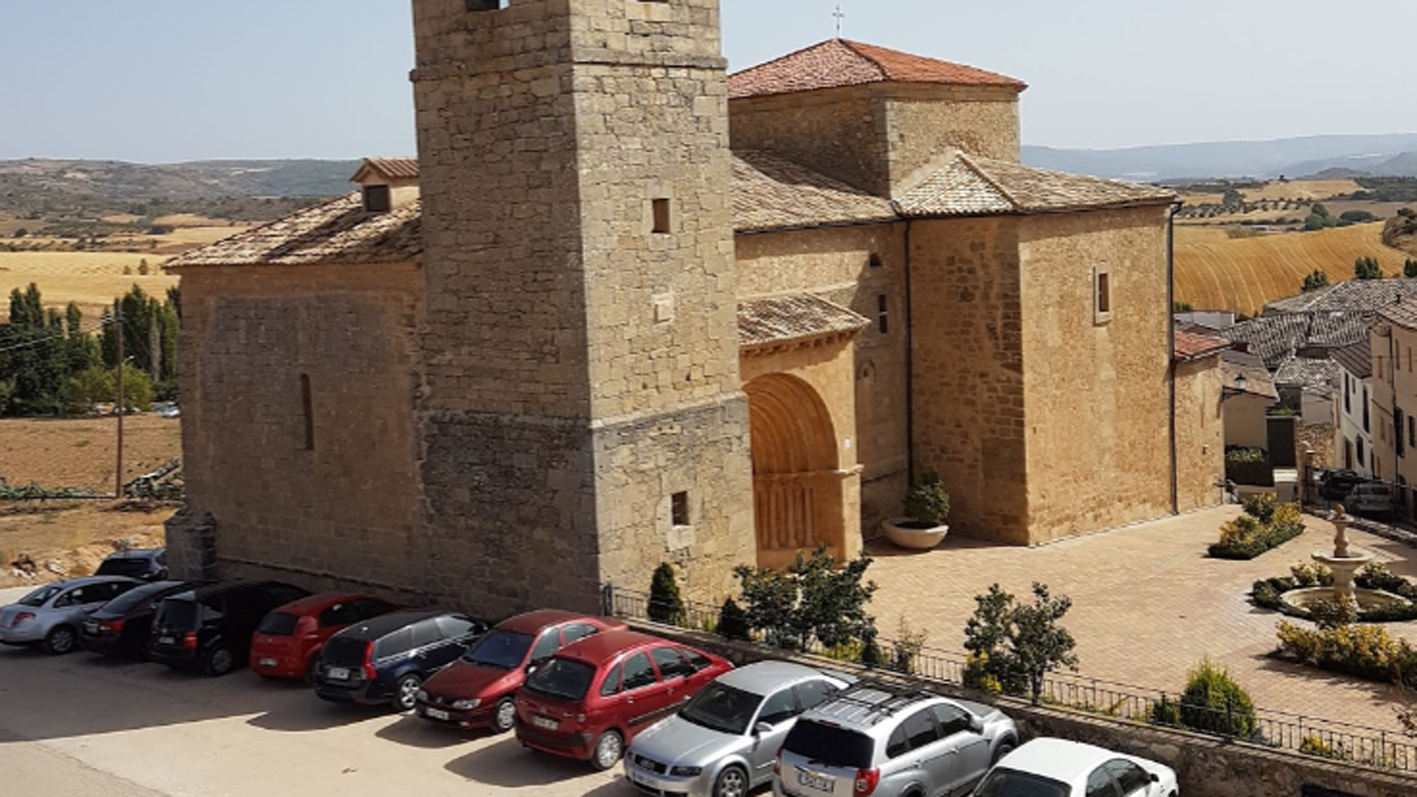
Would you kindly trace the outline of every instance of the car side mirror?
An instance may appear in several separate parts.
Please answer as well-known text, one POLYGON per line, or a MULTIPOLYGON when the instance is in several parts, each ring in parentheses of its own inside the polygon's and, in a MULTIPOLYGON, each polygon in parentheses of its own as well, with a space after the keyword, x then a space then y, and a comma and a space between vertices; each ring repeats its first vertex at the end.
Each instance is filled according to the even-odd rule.
POLYGON ((525 671, 528 675, 536 671, 539 667, 541 663, 540 661, 533 661, 528 663, 525 667, 525 671))
POLYGON ((977 734, 982 734, 984 730, 984 724, 980 718, 976 717, 970 717, 968 725, 969 730, 977 734))
POLYGON ((769 734, 774 731, 774 726, 772 724, 765 722, 759 722, 754 725, 753 732, 754 736, 761 736, 769 734))
POLYGON ((1153 772, 1150 775, 1150 782, 1156 783, 1160 781, 1160 777, 1157 773, 1153 772))

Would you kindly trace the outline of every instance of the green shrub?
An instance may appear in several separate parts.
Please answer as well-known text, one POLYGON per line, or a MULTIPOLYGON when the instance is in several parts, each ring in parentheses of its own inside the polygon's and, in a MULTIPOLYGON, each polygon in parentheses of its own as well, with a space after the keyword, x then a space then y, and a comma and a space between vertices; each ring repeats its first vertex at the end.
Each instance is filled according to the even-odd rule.
POLYGON ((746 613, 731 596, 725 600, 720 610, 716 633, 725 639, 745 641, 750 640, 750 630, 746 613))
POLYGON ((1161 699, 1150 708, 1149 719, 1153 724, 1171 727, 1182 727, 1182 722, 1179 703, 1163 695, 1161 699))
POLYGON ((938 526, 944 523, 950 512, 950 498, 938 473, 928 470, 910 489, 905 498, 905 513, 913 520, 928 527, 938 526))
POLYGON ((1264 449, 1256 448, 1235 448, 1227 451, 1225 457, 1227 462, 1237 464, 1263 464, 1269 461, 1268 454, 1264 449))
POLYGON ((656 622, 672 625, 683 625, 686 615, 685 607, 678 586, 675 571, 670 563, 662 563, 653 573, 647 608, 647 613, 650 619, 656 622))
POLYGON ((1385 630, 1375 625, 1343 625, 1327 628, 1311 629, 1283 620, 1278 627, 1279 651, 1283 656, 1307 665, 1382 682, 1398 682, 1410 686, 1417 685, 1417 649, 1404 639, 1395 639, 1385 630))
POLYGON ((1246 691, 1229 676, 1227 671, 1214 665, 1209 659, 1204 659, 1191 673, 1186 688, 1179 701, 1179 718, 1181 726, 1200 731, 1245 739, 1256 737, 1258 724, 1252 700, 1246 691))
POLYGON ((1268 522, 1262 522, 1252 514, 1244 514, 1222 525, 1220 531, 1220 540, 1208 547, 1210 557, 1237 560, 1251 559, 1300 535, 1304 528, 1299 508, 1294 504, 1285 504, 1274 507, 1268 522))
POLYGON ((897 632, 897 639, 892 647, 890 659, 887 663, 888 668, 897 672, 909 675, 914 674, 917 670, 918 660, 927 639, 927 633, 924 629, 917 631, 913 630, 902 615, 899 621, 897 632))
POLYGON ((1269 524, 1275 512, 1277 504, 1277 494, 1269 492, 1265 492, 1246 496, 1242 501, 1243 511, 1263 524, 1269 524))
POLYGON ((1357 621, 1358 617, 1358 611, 1355 605, 1346 601, 1324 599, 1308 602, 1309 616, 1320 629, 1326 629, 1349 625, 1357 621))

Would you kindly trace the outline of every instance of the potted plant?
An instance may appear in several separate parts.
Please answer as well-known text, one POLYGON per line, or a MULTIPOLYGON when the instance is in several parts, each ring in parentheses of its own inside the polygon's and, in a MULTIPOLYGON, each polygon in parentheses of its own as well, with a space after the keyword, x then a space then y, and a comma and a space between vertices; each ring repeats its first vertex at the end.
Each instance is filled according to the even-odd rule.
POLYGON ((905 510, 908 517, 890 519, 883 521, 883 528, 889 541, 901 547, 916 550, 927 550, 936 547, 946 536, 949 527, 944 523, 950 511, 950 498, 937 472, 927 471, 909 490, 905 499, 905 510))

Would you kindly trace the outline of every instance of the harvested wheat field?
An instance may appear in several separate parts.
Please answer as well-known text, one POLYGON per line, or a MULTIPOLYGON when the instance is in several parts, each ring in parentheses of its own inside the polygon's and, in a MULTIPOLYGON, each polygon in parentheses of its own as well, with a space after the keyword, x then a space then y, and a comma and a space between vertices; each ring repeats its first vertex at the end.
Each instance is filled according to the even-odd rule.
POLYGON ((102 311, 111 306, 114 299, 127 292, 136 284, 149 294, 161 297, 169 287, 178 286, 179 278, 161 273, 160 265, 168 258, 161 255, 106 252, 0 252, 0 293, 7 295, 15 288, 23 289, 31 283, 38 284, 46 306, 62 309, 70 301, 76 302, 86 316, 86 329, 95 326, 102 311), (142 261, 148 262, 149 274, 145 276, 137 274, 142 261), (125 268, 131 271, 130 275, 123 274, 125 268))
POLYGON ((1294 180, 1286 182, 1271 181, 1259 188, 1241 190, 1246 202, 1285 200, 1315 200, 1322 201, 1331 197, 1350 194, 1364 190, 1355 180, 1294 180))
POLYGON ((1192 233, 1190 227, 1176 227, 1175 267, 1176 299, 1199 309, 1227 309, 1250 315, 1258 313, 1265 303, 1298 293, 1304 277, 1316 269, 1325 272, 1333 283, 1352 278, 1354 261, 1361 257, 1375 257, 1386 275, 1401 274, 1406 255, 1381 243, 1381 222, 1313 232, 1268 235, 1220 241, 1209 231, 1192 233))
MULTIPOLYGON (((116 416, 72 419, 0 419, 0 477, 11 485, 24 485, 34 482, 49 488, 71 487, 90 488, 112 496, 115 486, 116 450, 116 416)), ((124 472, 126 481, 154 470, 159 466, 181 456, 180 420, 148 415, 137 415, 124 418, 124 472)))
POLYGON ((44 583, 58 578, 91 574, 106 555, 113 552, 121 540, 133 548, 161 547, 165 543, 163 524, 177 509, 170 505, 145 505, 107 501, 67 501, 38 504, 0 503, 0 587, 44 583), (30 580, 11 574, 11 564, 22 556, 27 557, 39 566, 39 572, 30 580))

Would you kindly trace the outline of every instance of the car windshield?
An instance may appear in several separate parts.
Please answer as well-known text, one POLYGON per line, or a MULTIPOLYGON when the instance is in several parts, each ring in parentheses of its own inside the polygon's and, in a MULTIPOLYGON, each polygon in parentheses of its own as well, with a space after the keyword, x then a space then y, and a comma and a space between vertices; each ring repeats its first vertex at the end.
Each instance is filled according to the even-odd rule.
POLYGON ((288 636, 293 633, 299 621, 298 615, 281 612, 271 612, 264 617, 257 629, 256 633, 271 636, 288 636))
POLYGON ((784 750, 804 757, 811 761, 847 768, 860 769, 872 767, 874 746, 871 738, 859 732, 821 724, 813 721, 797 721, 784 742, 784 750))
POLYGON ((33 607, 40 607, 63 590, 59 585, 49 585, 40 588, 30 593, 19 600, 17 604, 33 607))
POLYGON ((747 731, 750 722, 762 700, 761 696, 715 682, 707 685, 681 709, 680 716, 691 723, 728 734, 741 735, 747 731))
POLYGON ((138 558, 110 558, 104 560, 96 571, 94 575, 127 576, 132 577, 144 575, 149 571, 149 560, 138 558))
POLYGON ((528 634, 503 630, 494 630, 485 636, 461 658, 464 662, 510 670, 520 666, 532 643, 533 637, 528 634))
POLYGON ((526 681, 526 688, 553 698, 569 701, 579 701, 585 696, 595 672, 595 668, 585 663, 571 659, 553 658, 549 662, 532 673, 526 681))
POLYGON ((1043 776, 1011 769, 996 767, 985 778, 973 793, 973 797, 1068 797, 1070 790, 1066 784, 1043 776))

